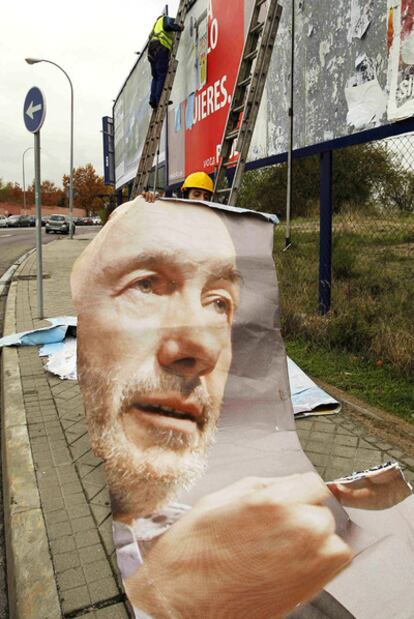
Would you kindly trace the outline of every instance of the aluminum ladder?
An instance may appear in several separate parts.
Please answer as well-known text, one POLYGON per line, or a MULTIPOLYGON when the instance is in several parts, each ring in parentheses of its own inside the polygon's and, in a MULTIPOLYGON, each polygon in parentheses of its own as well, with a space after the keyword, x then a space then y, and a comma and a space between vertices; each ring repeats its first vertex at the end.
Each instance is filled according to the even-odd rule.
MULTIPOLYGON (((155 155, 159 144, 161 133, 167 110, 178 64, 176 57, 181 34, 181 32, 174 32, 174 43, 170 55, 168 71, 158 107, 154 109, 151 116, 147 133, 139 163, 138 168, 133 184, 130 199, 133 199, 148 187, 150 174, 152 168, 155 155)), ((181 0, 178 9, 176 19, 176 23, 184 23, 185 18, 190 4, 190 0, 181 0)))
POLYGON ((235 205, 251 142, 263 93, 275 41, 282 12, 282 8, 276 0, 270 0, 264 20, 261 16, 265 10, 264 5, 268 0, 255 0, 250 23, 242 55, 233 95, 223 136, 220 153, 220 160, 215 179, 214 192, 212 200, 230 205, 235 205), (235 166, 231 187, 226 187, 226 173, 229 168, 235 166), (239 152, 237 160, 232 157, 239 152))

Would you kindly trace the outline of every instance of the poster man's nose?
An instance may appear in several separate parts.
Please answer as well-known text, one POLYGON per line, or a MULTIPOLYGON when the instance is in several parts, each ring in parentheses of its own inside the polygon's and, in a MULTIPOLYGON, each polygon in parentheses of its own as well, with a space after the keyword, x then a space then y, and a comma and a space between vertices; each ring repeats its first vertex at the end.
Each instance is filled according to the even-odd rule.
POLYGON ((210 331, 187 327, 175 331, 168 336, 162 341, 158 351, 158 362, 163 369, 173 374, 185 377, 193 377, 205 375, 211 372, 214 368, 217 362, 220 352, 220 346, 218 336, 210 331))

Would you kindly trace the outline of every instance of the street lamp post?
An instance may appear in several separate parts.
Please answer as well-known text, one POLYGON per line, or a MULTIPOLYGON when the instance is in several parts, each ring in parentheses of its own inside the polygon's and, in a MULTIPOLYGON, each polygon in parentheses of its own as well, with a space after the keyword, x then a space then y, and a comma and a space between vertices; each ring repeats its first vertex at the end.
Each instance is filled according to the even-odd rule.
POLYGON ((71 105, 70 128, 70 160, 69 193, 69 215, 70 237, 72 240, 73 236, 73 161, 73 146, 74 138, 73 140, 74 130, 74 98, 72 81, 66 71, 58 64, 52 61, 45 59, 25 58, 26 62, 31 65, 36 63, 45 62, 54 65, 64 73, 69 82, 71 95, 71 105))
POLYGON ((24 214, 26 215, 26 196, 25 175, 25 155, 29 150, 33 150, 34 147, 29 147, 23 152, 22 159, 22 170, 23 190, 23 202, 24 214))

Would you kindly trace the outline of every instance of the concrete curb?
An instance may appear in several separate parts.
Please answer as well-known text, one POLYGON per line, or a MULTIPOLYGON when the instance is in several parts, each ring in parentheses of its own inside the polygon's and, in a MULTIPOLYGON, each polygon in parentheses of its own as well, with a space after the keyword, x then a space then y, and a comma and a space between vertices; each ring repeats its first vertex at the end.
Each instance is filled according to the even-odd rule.
POLYGON ((18 268, 35 250, 35 248, 33 248, 27 252, 17 259, 15 263, 5 272, 3 274, 0 279, 0 295, 3 294, 4 290, 8 284, 15 272, 18 268))
POLYGON ((323 389, 332 395, 332 396, 353 408, 359 414, 368 419, 385 424, 391 428, 397 425, 403 430, 406 435, 414 441, 414 426, 408 422, 386 411, 368 404, 357 397, 319 379, 313 378, 314 381, 323 389))
MULTIPOLYGON (((3 352, 2 377, 3 393, 2 450, 5 530, 10 618, 19 619, 56 619, 62 616, 53 568, 32 457, 23 396, 17 348, 4 348, 3 352)), ((10 285, 5 314, 4 335, 16 332, 15 316, 17 293, 17 282, 10 285)), ((10 277, 32 252, 28 252, 5 273, 10 277)))

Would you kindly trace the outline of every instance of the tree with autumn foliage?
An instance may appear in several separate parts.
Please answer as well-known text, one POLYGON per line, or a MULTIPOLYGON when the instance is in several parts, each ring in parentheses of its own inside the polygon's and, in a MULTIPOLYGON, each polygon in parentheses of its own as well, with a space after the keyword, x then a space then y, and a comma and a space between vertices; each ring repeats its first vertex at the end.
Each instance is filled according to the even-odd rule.
MULTIPOLYGON (((43 206, 62 206, 63 201, 64 197, 64 191, 56 186, 55 183, 48 180, 44 180, 41 184, 41 201, 43 206)), ((34 203, 35 196, 35 192, 34 181, 27 189, 26 194, 26 200, 28 204, 34 203)))
POLYGON ((0 179, 0 202, 21 203, 22 201, 22 194, 23 196, 22 190, 19 184, 15 182, 13 183, 11 182, 3 183, 2 179, 0 179))
MULTIPOLYGON (((44 180, 41 184, 41 198, 43 206, 56 206, 60 204, 64 196, 63 190, 59 188, 52 182, 48 180, 44 180)), ((0 202, 6 202, 14 204, 23 204, 23 191, 19 183, 7 182, 5 185, 0 178, 0 202)), ((35 192, 34 187, 34 181, 26 188, 26 204, 34 204, 34 196, 35 192)))
MULTIPOLYGON (((94 215, 103 210, 106 196, 110 197, 113 193, 113 187, 105 185, 103 178, 98 176, 92 164, 88 162, 85 166, 76 168, 73 174, 74 204, 75 208, 81 208, 86 209, 89 215, 94 215)), ((63 181, 63 185, 67 196, 69 189, 69 176, 64 174, 63 181)))

